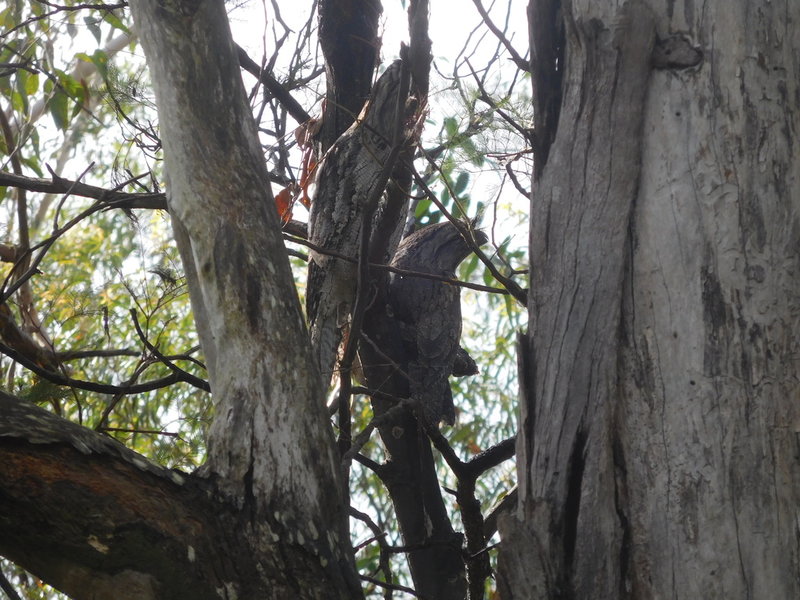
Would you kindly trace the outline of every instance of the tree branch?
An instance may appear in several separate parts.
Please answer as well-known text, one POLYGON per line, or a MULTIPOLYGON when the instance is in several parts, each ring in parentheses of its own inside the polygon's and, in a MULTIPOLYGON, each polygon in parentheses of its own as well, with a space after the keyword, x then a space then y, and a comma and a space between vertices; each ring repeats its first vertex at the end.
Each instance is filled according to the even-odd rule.
POLYGON ((201 378, 191 374, 180 368, 165 356, 152 344, 149 341, 142 330, 138 321, 137 313, 135 309, 130 309, 130 313, 138 336, 146 347, 155 357, 172 371, 180 380, 190 384, 197 388, 209 393, 211 392, 209 383, 201 378))
POLYGON ((494 34, 507 50, 516 66, 520 69, 526 72, 530 72, 531 68, 530 61, 523 58, 515 49, 502 31, 494 24, 485 8, 483 6, 480 0, 473 0, 473 3, 478 11, 484 23, 490 31, 494 34))
POLYGON ((395 591, 400 591, 413 596, 422 600, 433 600, 428 596, 424 596, 418 593, 412 588, 403 585, 387 583, 366 575, 360 575, 359 577, 364 581, 371 583, 375 585, 395 591))
POLYGON ((70 378, 50 370, 43 368, 25 356, 5 344, 0 343, 0 353, 4 354, 53 384, 106 394, 122 394, 129 395, 148 392, 172 385, 182 380, 180 376, 174 373, 166 377, 140 384, 125 386, 119 386, 111 384, 102 384, 94 382, 70 378))
POLYGON ((69 350, 55 353, 57 358, 60 362, 90 358, 101 358, 125 356, 130 357, 140 356, 141 352, 137 350, 124 349, 98 350, 69 350))
MULTIPOLYGON (((497 268, 475 242, 469 236, 465 235, 465 239, 471 247, 473 252, 475 253, 497 281, 504 285, 507 291, 523 306, 527 306, 527 292, 513 280, 501 274, 497 268)), ((414 177, 417 184, 427 195, 431 200, 439 209, 445 217, 453 223, 463 228, 463 224, 448 211, 424 180, 415 170, 414 177)), ((442 179, 455 200, 458 196, 450 187, 445 177, 442 175, 442 179)), ((426 156, 430 164, 438 171, 440 171, 439 167, 431 158, 426 156)))
POLYGON ((63 178, 53 175, 51 180, 29 177, 6 172, 0 170, 0 186, 16 187, 36 192, 59 194, 68 194, 100 200, 114 208, 137 208, 166 209, 166 199, 164 193, 130 193, 111 190, 63 178))
MULTIPOLYGON (((511 293, 508 289, 499 288, 482 285, 429 273, 398 268, 386 264, 370 262, 368 266, 372 269, 382 270, 402 275, 406 277, 415 277, 443 282, 452 285, 475 290, 506 295, 511 293)), ((302 245, 320 254, 334 258, 354 264, 358 263, 357 259, 319 246, 297 236, 284 234, 284 238, 288 241, 302 245)))
MULTIPOLYGON (((369 301, 368 294, 371 286, 369 257, 373 219, 379 203, 401 151, 406 147, 408 140, 403 138, 403 128, 405 117, 404 109, 410 82, 410 73, 404 61, 401 67, 401 73, 396 97, 394 126, 392 130, 392 147, 377 177, 377 183, 371 189, 366 199, 362 218, 359 244, 357 281, 350 328, 342 358, 339 364, 341 374, 340 379, 339 409, 340 413, 340 430, 339 449, 345 455, 351 442, 349 423, 350 418, 349 407, 350 388, 352 384, 350 375, 353 362, 355 358, 365 313, 369 301), (347 422, 347 427, 343 427, 343 420, 347 422)), ((342 462, 344 470, 349 468, 349 459, 342 462)))
MULTIPOLYGON (((372 541, 377 541, 379 545, 379 568, 383 573, 386 582, 391 583, 393 578, 392 572, 390 566, 389 553, 385 539, 386 533, 382 531, 369 515, 358 510, 351 506, 349 510, 350 516, 358 519, 364 523, 373 533, 372 541)), ((369 540, 353 549, 357 553, 359 549, 370 542, 369 540)))
POLYGON ((30 403, 0 391, 0 553, 75 598, 86 598, 90 589, 94 597, 111 597, 122 600, 154 599, 158 588, 161 597, 212 599, 214 583, 222 585, 212 573, 223 562, 214 556, 215 544, 225 537, 224 507, 212 504, 206 482, 157 465, 108 437, 62 419, 30 403), (146 544, 149 550, 143 554, 141 544, 146 544))
POLYGON ((498 443, 477 455, 465 463, 464 467, 468 476, 477 478, 488 470, 513 457, 514 457, 516 449, 516 435, 498 443))
POLYGON ((0 572, 0 587, 7 596, 9 600, 22 600, 22 599, 4 573, 0 572))
MULTIPOLYGON (((168 210, 165 194, 160 192, 132 193, 99 187, 63 178, 53 174, 51 180, 22 176, 0 170, 0 186, 24 188, 29 191, 58 194, 66 194, 95 199, 103 202, 103 206, 97 209, 153 209, 168 210)), ((283 225, 283 230, 288 232, 297 237, 301 238, 306 235, 307 228, 306 224, 293 220, 283 225)), ((5 261, 10 262, 15 255, 11 254, 11 250, 0 246, 0 258, 5 261)), ((287 179, 272 174, 270 180, 275 183, 286 184, 287 179)))
POLYGON ((261 67, 248 55, 244 49, 237 45, 236 46, 240 66, 260 81, 287 111, 299 124, 303 124, 312 118, 299 103, 282 85, 269 71, 261 67))

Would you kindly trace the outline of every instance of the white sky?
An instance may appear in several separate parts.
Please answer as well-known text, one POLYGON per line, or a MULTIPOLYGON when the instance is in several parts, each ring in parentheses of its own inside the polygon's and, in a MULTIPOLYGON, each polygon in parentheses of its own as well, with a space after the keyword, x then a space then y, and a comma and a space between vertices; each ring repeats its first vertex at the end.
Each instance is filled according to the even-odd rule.
MULTIPOLYGON (((481 22, 480 16, 472 2, 468 0, 431 0, 430 37, 433 42, 433 54, 438 59, 455 56, 472 30, 481 22)), ((235 39, 242 45, 253 50, 260 50, 266 17, 272 19, 273 13, 269 0, 250 0, 242 6, 230 12, 231 25, 235 39)), ((482 0, 491 14, 496 25, 502 29, 507 13, 511 15, 509 22, 509 36, 514 41, 518 51, 524 56, 527 42, 526 0, 482 0)), ((406 11, 400 0, 383 0, 382 31, 384 61, 390 61, 397 57, 401 41, 408 41, 406 11)), ((299 28, 307 17, 311 2, 287 2, 278 0, 283 20, 292 28, 299 28)), ((480 46, 484 47, 484 53, 494 51, 495 39, 489 34, 481 41, 476 41, 479 48, 476 64, 480 62, 480 46)))
MULTIPOLYGON (((437 70, 447 75, 452 74, 455 62, 463 51, 475 69, 479 69, 498 53, 501 58, 495 65, 498 75, 507 64, 510 72, 516 69, 504 47, 498 50, 499 42, 484 26, 474 33, 483 20, 471 0, 431 0, 430 35, 434 60, 429 107, 431 122, 423 132, 423 144, 432 145, 444 118, 448 116, 461 117, 461 100, 447 88, 447 82, 435 74, 437 70)), ((256 62, 260 61, 266 46, 268 56, 273 47, 272 35, 266 27, 275 17, 271 0, 251 0, 229 11, 233 38, 249 52, 256 62)), ((526 56, 527 40, 526 0, 483 0, 483 4, 490 13, 495 24, 502 30, 508 20, 508 37, 521 55, 526 56)), ((407 12, 401 0, 383 0, 383 13, 381 18, 382 64, 386 65, 398 56, 401 42, 408 42, 407 12)), ((500 219, 496 240, 513 235, 515 246, 527 244, 527 231, 519 227, 519 215, 507 222, 504 216, 519 211, 527 212, 527 200, 519 195, 510 183, 506 182, 499 201, 500 219)), ((487 205, 493 202, 500 188, 502 172, 498 173, 496 165, 488 164, 479 169, 465 163, 464 168, 471 171, 470 192, 473 197, 480 197, 487 205)), ((283 21, 297 32, 307 20, 311 2, 277 0, 283 21)), ((319 115, 319 105, 313 97, 303 99, 299 90, 296 94, 310 114, 319 115)), ((515 89, 527 92, 530 84, 521 81, 515 89)), ((276 64, 276 75, 280 78, 282 65, 279 60, 276 64)), ((470 72, 463 64, 459 70, 463 76, 470 72)), ((497 96, 502 95, 504 88, 500 86, 497 96)), ((292 50, 284 49, 282 53, 289 55, 292 50)), ((304 219, 301 211, 296 218, 304 219)))

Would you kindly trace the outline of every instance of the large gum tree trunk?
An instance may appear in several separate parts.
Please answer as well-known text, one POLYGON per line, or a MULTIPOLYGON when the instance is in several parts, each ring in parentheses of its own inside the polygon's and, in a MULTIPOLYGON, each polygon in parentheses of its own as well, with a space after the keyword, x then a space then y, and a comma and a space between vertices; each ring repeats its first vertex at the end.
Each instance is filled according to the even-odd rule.
POLYGON ((204 468, 223 496, 242 510, 241 532, 262 564, 261 579, 273 597, 357 597, 361 594, 355 576, 346 520, 347 510, 339 460, 325 413, 321 379, 315 367, 293 282, 252 114, 246 100, 223 3, 209 0, 182 2, 134 2, 132 7, 155 89, 169 186, 168 201, 176 238, 183 261, 215 401, 215 416, 209 435, 209 461, 204 468))
MULTIPOLYGON (((797 434, 800 423, 800 259, 800 162, 796 137, 800 126, 800 3, 733 0, 646 2, 577 1, 569 3, 532 0, 530 15, 555 14, 563 18, 565 53, 561 109, 552 147, 546 131, 537 132, 538 155, 547 157, 532 198, 530 330, 524 345, 519 452, 520 501, 517 512, 504 520, 499 581, 504 598, 800 598, 800 550, 797 523, 800 488, 797 434)), ((559 83, 545 67, 534 84, 559 83)))

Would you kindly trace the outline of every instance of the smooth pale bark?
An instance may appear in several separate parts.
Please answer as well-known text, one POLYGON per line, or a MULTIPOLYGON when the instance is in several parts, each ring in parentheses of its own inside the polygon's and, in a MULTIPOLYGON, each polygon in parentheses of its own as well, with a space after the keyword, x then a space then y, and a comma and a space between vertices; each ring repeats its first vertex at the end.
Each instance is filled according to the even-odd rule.
POLYGON ((355 580, 337 455, 325 412, 319 374, 315 368, 292 279, 252 115, 245 96, 223 2, 208 0, 199 2, 134 2, 132 7, 154 84, 164 151, 170 213, 189 284, 192 305, 208 367, 216 414, 209 435, 209 459, 204 471, 216 481, 221 493, 250 515, 244 531, 257 555, 263 552, 267 562, 276 560, 277 549, 285 554, 276 563, 264 565, 263 581, 286 579, 279 571, 288 570, 300 589, 272 590, 272 594, 290 593, 298 597, 357 597, 360 593, 355 580))
POLYGON ((800 414, 798 369, 800 318, 800 186, 796 136, 800 126, 800 4, 792 2, 602 2, 583 0, 562 6, 566 29, 564 92, 557 134, 531 204, 531 328, 526 346, 519 452, 520 502, 516 514, 502 522, 501 583, 504 598, 800 598, 800 550, 797 543, 797 507, 800 501, 797 435, 800 414))
POLYGON ((625 286, 623 333, 626 348, 620 367, 622 390, 620 416, 631 522, 630 587, 637 597, 707 597, 792 599, 800 597, 800 551, 797 525, 800 488, 797 435, 800 430, 800 234, 800 2, 718 1, 705 3, 677 2, 661 15, 659 30, 683 32, 704 53, 704 64, 695 70, 658 70, 652 75, 645 124, 641 185, 633 227, 632 259, 625 286))

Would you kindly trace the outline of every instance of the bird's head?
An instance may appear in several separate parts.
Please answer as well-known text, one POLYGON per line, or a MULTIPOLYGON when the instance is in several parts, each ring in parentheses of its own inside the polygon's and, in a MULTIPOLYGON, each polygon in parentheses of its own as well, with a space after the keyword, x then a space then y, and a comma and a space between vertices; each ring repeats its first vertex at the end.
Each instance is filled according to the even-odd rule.
POLYGON ((457 224, 447 221, 424 227, 401 241, 392 264, 400 268, 432 273, 453 274, 460 263, 472 253, 474 246, 466 240, 473 240, 476 247, 487 243, 488 238, 485 233, 475 228, 475 222, 461 222, 457 224))

